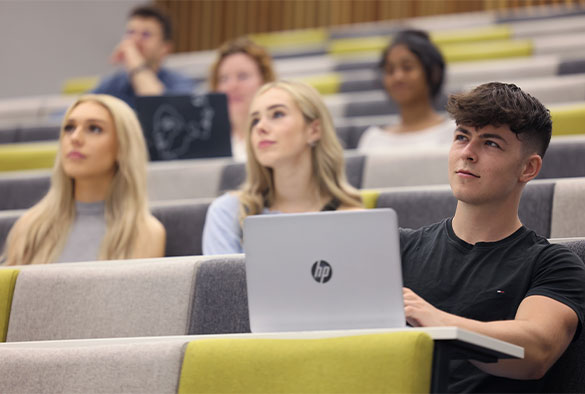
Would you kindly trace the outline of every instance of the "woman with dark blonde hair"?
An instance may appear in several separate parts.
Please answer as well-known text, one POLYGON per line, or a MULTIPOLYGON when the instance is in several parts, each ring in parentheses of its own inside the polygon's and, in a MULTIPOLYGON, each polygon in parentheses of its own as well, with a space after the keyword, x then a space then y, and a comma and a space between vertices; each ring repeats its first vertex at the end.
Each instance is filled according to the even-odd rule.
POLYGON ((299 82, 278 81, 264 85, 255 96, 250 107, 249 126, 246 138, 247 156, 247 179, 239 191, 222 195, 212 203, 208 211, 203 234, 203 254, 242 253, 242 221, 249 215, 277 213, 314 212, 325 210, 352 209, 362 208, 360 195, 346 180, 342 147, 337 138, 331 117, 320 95, 314 88, 299 82))
POLYGON ((232 148, 233 156, 236 160, 244 161, 246 156, 245 145, 246 122, 251 101, 258 89, 265 83, 275 81, 275 76, 271 58, 265 49, 246 38, 242 37, 225 43, 219 48, 217 58, 211 68, 210 79, 210 91, 225 93, 228 97, 228 105, 232 135, 232 148))
POLYGON ((59 140, 59 149, 54 165, 50 188, 46 196, 22 216, 12 228, 7 239, 4 257, 6 265, 37 264, 61 262, 150 257, 164 256, 166 234, 163 225, 149 213, 146 196, 146 169, 148 156, 141 128, 134 111, 123 101, 109 95, 87 95, 79 98, 66 112, 59 140))

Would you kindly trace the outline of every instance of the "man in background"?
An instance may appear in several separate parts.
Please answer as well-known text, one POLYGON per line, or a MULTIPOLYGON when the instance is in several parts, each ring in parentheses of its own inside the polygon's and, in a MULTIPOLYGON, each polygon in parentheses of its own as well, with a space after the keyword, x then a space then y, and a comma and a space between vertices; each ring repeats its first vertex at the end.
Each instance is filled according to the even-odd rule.
POLYGON ((124 37, 114 50, 111 59, 114 64, 122 65, 123 69, 103 79, 92 92, 113 95, 127 102, 131 107, 135 108, 135 100, 137 96, 147 96, 169 94, 191 94, 194 89, 194 84, 190 79, 176 72, 166 69, 161 66, 164 59, 172 50, 172 28, 170 19, 157 8, 150 6, 141 6, 133 10, 129 16, 124 37))

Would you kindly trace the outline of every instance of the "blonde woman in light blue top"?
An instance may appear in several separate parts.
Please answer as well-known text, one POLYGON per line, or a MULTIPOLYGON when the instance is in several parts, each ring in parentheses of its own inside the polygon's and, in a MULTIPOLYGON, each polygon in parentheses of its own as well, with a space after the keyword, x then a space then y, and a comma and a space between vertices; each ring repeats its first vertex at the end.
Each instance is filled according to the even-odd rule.
POLYGON ((278 81, 264 85, 255 96, 251 105, 246 143, 247 150, 246 179, 243 185, 238 191, 221 196, 212 203, 208 211, 203 234, 203 254, 242 253, 242 222, 246 216, 251 215, 272 213, 315 212, 323 210, 348 209, 357 209, 362 207, 360 195, 346 180, 342 148, 336 136, 331 117, 320 95, 314 88, 299 82, 278 81))

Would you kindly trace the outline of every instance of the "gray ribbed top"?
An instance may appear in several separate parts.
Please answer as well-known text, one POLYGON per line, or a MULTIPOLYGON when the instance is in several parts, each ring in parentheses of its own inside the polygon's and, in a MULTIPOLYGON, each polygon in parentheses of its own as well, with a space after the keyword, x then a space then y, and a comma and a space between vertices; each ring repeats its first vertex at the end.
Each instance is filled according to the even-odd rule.
POLYGON ((68 239, 62 252, 56 262, 96 261, 98 258, 101 243, 106 231, 105 214, 105 202, 85 203, 75 201, 76 215, 68 239))

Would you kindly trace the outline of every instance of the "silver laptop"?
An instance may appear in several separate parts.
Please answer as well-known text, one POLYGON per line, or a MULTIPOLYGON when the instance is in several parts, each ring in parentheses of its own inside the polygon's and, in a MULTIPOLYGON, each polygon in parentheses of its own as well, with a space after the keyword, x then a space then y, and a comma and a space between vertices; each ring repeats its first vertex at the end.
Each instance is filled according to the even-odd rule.
POLYGON ((244 222, 244 243, 250 323, 252 332, 265 332, 405 327, 402 290, 402 278, 397 217, 393 209, 372 209, 365 210, 291 214, 257 215, 246 218, 244 222))

